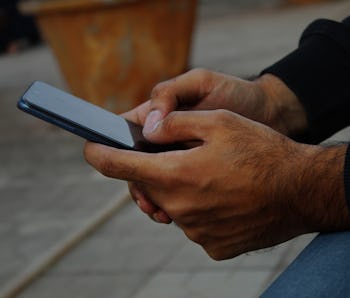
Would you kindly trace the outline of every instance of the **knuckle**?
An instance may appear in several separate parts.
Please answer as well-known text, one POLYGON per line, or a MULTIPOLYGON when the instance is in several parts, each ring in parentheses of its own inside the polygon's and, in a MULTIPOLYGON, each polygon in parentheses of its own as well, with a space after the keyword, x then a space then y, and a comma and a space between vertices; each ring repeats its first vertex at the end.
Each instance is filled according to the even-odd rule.
POLYGON ((185 232, 186 236, 192 241, 198 244, 202 245, 204 241, 204 237, 203 236, 198 230, 194 229, 186 229, 185 232))
POLYGON ((170 87, 171 81, 166 81, 159 83, 152 89, 151 94, 151 98, 163 97, 167 95, 170 91, 170 87))
POLYGON ((187 163, 183 163, 178 162, 180 163, 169 163, 166 167, 166 171, 164 171, 164 176, 163 174, 161 178, 160 176, 159 178, 162 184, 170 189, 174 189, 174 187, 189 187, 193 186, 196 187, 198 182, 196 177, 195 176, 196 172, 193 171, 191 166, 187 163))
POLYGON ((203 68, 196 68, 191 71, 190 76, 192 76, 196 80, 199 85, 200 94, 204 95, 208 95, 213 89, 216 84, 215 81, 217 77, 217 74, 213 72, 203 68))
POLYGON ((201 216, 204 215, 200 213, 197 207, 197 204, 184 198, 180 197, 174 200, 169 200, 165 207, 168 214, 179 224, 184 227, 188 229, 196 229, 197 233, 203 235, 203 236, 208 234, 206 230, 205 223, 203 225, 201 216))
POLYGON ((209 247, 204 247, 205 250, 209 257, 216 261, 220 261, 229 259, 235 256, 234 254, 233 254, 228 250, 220 246, 214 246, 209 247))
POLYGON ((215 124, 221 126, 225 128, 231 128, 233 124, 233 115, 235 115, 231 112, 223 109, 220 109, 213 112, 213 119, 212 119, 215 124))
POLYGON ((220 261, 224 260, 231 259, 238 256, 244 252, 237 249, 232 249, 231 247, 227 247, 217 246, 215 247, 204 247, 205 250, 209 257, 216 261, 220 261))
POLYGON ((175 122, 175 117, 177 116, 178 112, 174 111, 170 113, 169 113, 165 119, 163 120, 162 125, 162 129, 166 131, 172 131, 174 130, 175 122))
POLYGON ((199 68, 195 68, 191 70, 190 71, 191 74, 200 78, 203 79, 207 78, 211 72, 204 68, 198 67, 199 68))
POLYGON ((228 259, 224 257, 219 251, 215 250, 206 250, 207 253, 210 258, 216 261, 221 261, 226 259, 228 259))
POLYGON ((178 201, 174 201, 167 206, 166 205, 168 213, 171 214, 172 217, 182 224, 188 224, 188 222, 184 219, 187 217, 190 212, 189 208, 186 206, 184 206, 183 202, 179 200, 178 201))
POLYGON ((160 155, 164 155, 164 158, 160 158, 164 161, 162 165, 162 175, 158 175, 154 180, 153 182, 159 185, 161 185, 167 188, 172 189, 177 186, 179 186, 181 182, 180 177, 184 176, 182 171, 181 173, 181 164, 180 166, 178 162, 175 162, 168 160, 166 152, 161 152, 157 154, 160 155))

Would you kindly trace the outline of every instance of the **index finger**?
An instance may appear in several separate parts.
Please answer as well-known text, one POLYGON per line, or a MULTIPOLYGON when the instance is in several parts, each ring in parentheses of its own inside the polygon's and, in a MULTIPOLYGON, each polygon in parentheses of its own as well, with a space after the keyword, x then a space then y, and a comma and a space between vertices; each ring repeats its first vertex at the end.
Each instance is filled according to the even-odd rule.
POLYGON ((145 122, 145 120, 147 116, 150 111, 150 101, 146 101, 133 109, 120 115, 122 117, 126 119, 139 125, 143 126, 145 122))
POLYGON ((86 161, 101 173, 107 177, 129 181, 140 182, 150 184, 158 183, 162 176, 163 177, 168 176, 169 172, 166 165, 170 163, 170 158, 165 156, 165 153, 159 153, 153 154, 136 151, 118 149, 95 143, 90 142, 86 142, 84 149, 84 154, 86 161))
POLYGON ((156 110, 160 111, 163 117, 175 110, 182 109, 195 105, 201 100, 201 98, 207 95, 208 86, 205 84, 208 76, 208 72, 202 69, 194 69, 167 81, 160 83, 154 87, 151 93, 150 110, 156 110))

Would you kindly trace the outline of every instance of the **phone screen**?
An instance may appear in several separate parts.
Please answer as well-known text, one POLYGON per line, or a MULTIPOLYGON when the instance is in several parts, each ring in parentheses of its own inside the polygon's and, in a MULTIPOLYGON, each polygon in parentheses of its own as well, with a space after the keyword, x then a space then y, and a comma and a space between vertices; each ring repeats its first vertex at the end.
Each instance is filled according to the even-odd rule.
POLYGON ((35 116, 64 128, 89 140, 124 149, 152 152, 166 151, 171 150, 168 146, 157 145, 149 143, 142 135, 142 127, 119 116, 74 96, 45 83, 37 81, 32 84, 22 97, 18 104, 19 108, 35 116))

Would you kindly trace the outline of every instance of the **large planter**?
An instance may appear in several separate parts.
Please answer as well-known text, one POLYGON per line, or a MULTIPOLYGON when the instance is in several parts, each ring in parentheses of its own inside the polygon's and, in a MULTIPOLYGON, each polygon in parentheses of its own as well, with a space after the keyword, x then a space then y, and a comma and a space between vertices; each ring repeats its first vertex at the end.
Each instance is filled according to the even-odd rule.
POLYGON ((128 110, 147 99, 153 86, 158 82, 177 75, 187 69, 192 35, 196 10, 196 0, 66 0, 34 1, 22 1, 20 8, 23 12, 35 15, 41 31, 57 58, 64 76, 72 92, 76 95, 118 113, 128 110))

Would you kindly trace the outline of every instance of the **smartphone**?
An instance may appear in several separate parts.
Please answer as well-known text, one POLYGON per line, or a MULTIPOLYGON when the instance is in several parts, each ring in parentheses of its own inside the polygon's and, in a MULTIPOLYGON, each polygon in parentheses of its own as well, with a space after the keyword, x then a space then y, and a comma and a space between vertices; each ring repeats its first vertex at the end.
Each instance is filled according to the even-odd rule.
POLYGON ((176 149, 171 145, 161 145, 148 142, 143 136, 142 131, 142 127, 119 116, 81 99, 40 81, 35 81, 27 90, 23 95, 18 102, 17 107, 21 110, 43 120, 60 127, 87 140, 122 149, 133 150, 147 152, 162 152, 176 149))

